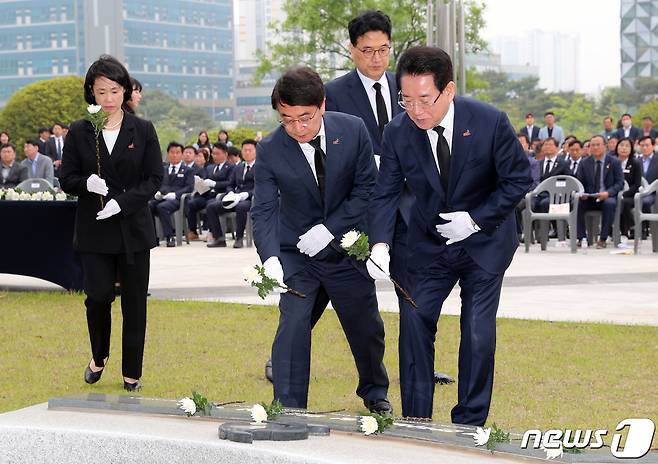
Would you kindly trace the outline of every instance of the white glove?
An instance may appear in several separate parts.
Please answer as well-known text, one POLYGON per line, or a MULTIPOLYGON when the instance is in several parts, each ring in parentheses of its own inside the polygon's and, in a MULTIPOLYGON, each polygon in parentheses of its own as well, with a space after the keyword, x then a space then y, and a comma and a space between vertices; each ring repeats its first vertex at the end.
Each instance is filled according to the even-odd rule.
POLYGON ((235 207, 239 202, 240 201, 239 196, 234 193, 235 192, 228 192, 221 198, 222 206, 226 209, 231 209, 235 207))
POLYGON ((322 224, 317 224, 304 234, 299 237, 299 241, 297 244, 297 248, 303 253, 311 257, 315 256, 329 244, 334 237, 328 229, 322 224))
POLYGON ((217 182, 211 179, 204 179, 203 182, 206 186, 210 188, 214 188, 217 182))
MULTIPOLYGON (((270 278, 276 280, 278 283, 283 285, 284 279, 284 272, 282 266, 278 257, 272 256, 263 263, 265 275, 270 278)), ((278 286, 273 289, 273 293, 284 293, 287 291, 281 287, 278 286)))
POLYGON ((438 216, 450 222, 443 224, 436 225, 436 229, 441 236, 449 240, 445 243, 448 245, 461 241, 467 238, 471 235, 479 230, 474 224, 468 212, 458 211, 459 212, 446 213, 442 213, 438 216))
POLYGON ((249 193, 247 192, 242 192, 238 194, 237 193, 237 198, 238 197, 240 201, 244 201, 248 199, 249 197, 249 193))
POLYGON ((103 209, 97 213, 97 220, 101 220, 106 219, 119 213, 121 209, 119 205, 114 198, 108 201, 103 209))
POLYGON ((383 243, 379 243, 374 245, 371 251, 370 258, 366 262, 367 271, 374 280, 389 280, 390 278, 389 266, 390 262, 390 254, 387 245, 383 243))
POLYGON ((162 200, 163 198, 163 197, 160 191, 157 191, 154 196, 155 199, 158 200, 162 200))
POLYGON ((100 178, 97 174, 92 174, 86 181, 87 190, 92 193, 96 193, 105 196, 108 194, 108 188, 104 179, 100 178))
POLYGON ((166 194, 162 197, 165 200, 174 200, 176 199, 176 195, 175 192, 170 192, 166 194))

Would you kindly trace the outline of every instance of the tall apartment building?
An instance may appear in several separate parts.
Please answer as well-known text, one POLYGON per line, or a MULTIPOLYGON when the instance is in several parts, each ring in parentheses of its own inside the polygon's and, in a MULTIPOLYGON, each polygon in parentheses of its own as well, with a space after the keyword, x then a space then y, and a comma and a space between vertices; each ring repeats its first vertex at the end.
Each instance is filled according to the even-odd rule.
POLYGON ((658 78, 658 0, 621 0, 620 10, 621 20, 620 34, 621 72, 621 82, 623 86, 633 86, 637 77, 649 77, 658 78))

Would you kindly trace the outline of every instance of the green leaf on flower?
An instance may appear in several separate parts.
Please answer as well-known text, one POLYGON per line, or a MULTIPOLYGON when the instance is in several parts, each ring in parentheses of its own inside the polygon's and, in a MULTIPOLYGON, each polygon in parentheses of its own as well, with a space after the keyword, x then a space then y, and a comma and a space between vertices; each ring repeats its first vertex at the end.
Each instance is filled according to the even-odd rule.
POLYGON ((495 422, 493 423, 489 439, 486 444, 486 448, 493 453, 498 443, 510 443, 510 433, 506 432, 498 427, 495 422))
POLYGON ((378 424, 378 428, 375 434, 379 434, 383 432, 392 426, 394 421, 393 416, 389 413, 384 413, 369 412, 361 414, 363 416, 369 416, 375 418, 378 424))
POLYGON ((212 408, 212 403, 209 402, 206 397, 196 391, 192 391, 192 399, 194 402, 197 409, 197 413, 204 415, 209 416, 212 408))
POLYGON ((278 399, 274 399, 269 405, 263 402, 260 403, 266 411, 268 420, 274 420, 279 415, 283 412, 283 405, 278 399))

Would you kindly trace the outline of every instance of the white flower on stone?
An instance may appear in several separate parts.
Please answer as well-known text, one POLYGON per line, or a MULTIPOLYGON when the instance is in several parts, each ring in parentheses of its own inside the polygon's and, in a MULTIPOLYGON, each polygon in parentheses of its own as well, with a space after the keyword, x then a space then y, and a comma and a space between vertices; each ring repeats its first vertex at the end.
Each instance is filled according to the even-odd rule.
POLYGON ((267 420, 267 413, 264 407, 260 404, 255 404, 250 410, 251 416, 253 421, 257 423, 261 423, 267 420))
POLYGON ((369 435, 374 433, 378 431, 379 426, 377 421, 375 417, 369 416, 362 416, 360 419, 360 429, 365 435, 369 435))
POLYGON ((244 279, 249 285, 258 284, 262 282, 262 277, 259 272, 255 267, 248 267, 243 270, 243 275, 244 279))
POLYGON ((355 229, 344 234, 341 240, 341 247, 345 249, 347 249, 354 245, 359 238, 361 234, 357 231, 355 229))
POLYGON ((53 201, 54 199, 54 197, 52 193, 47 191, 45 192, 43 192, 41 199, 43 201, 53 201))
POLYGON ((93 114, 95 114, 99 112, 102 108, 102 106, 100 105, 92 105, 94 104, 90 105, 87 108, 88 113, 93 114))
POLYGON ((191 416, 195 414, 196 412, 196 405, 192 399, 188 397, 185 397, 178 401, 179 408, 181 409, 187 414, 191 416))
POLYGON ((484 429, 481 427, 477 427, 476 433, 468 433, 464 434, 473 436, 474 440, 476 446, 481 446, 486 445, 489 440, 491 428, 484 429))
POLYGON ((546 452, 546 459, 549 460, 555 459, 564 457, 563 456, 563 449, 562 444, 563 443, 559 442, 559 447, 555 448, 546 448, 543 446, 540 448, 546 452))
POLYGON ((60 201, 64 201, 68 198, 67 197, 66 193, 62 192, 60 192, 55 195, 55 200, 60 201))

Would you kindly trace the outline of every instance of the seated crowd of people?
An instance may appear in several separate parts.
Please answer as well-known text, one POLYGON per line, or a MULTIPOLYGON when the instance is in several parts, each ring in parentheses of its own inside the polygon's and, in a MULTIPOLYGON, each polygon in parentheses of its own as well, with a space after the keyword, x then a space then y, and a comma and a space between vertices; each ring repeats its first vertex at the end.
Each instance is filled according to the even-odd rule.
MULTIPOLYGON (((605 117, 603 131, 582 142, 574 136, 565 136, 562 128, 555 123, 555 115, 548 111, 545 115, 545 126, 541 128, 535 126, 533 113, 526 114, 526 125, 518 131, 517 136, 529 159, 533 178, 532 190, 545 179, 556 176, 573 176, 583 184, 585 194, 581 196, 578 211, 577 238, 580 247, 584 240, 593 245, 593 237, 586 237, 585 214, 593 210, 601 211, 601 224, 599 237, 596 243, 596 248, 607 248, 606 240, 611 236, 618 193, 622 192, 623 198, 620 222, 620 233, 627 238, 634 238, 634 223, 632 211, 634 207, 634 197, 642 185, 643 178, 649 185, 658 179, 658 132, 653 126, 653 119, 647 115, 643 119, 643 128, 633 127, 631 114, 623 114, 617 128, 613 127, 613 118, 605 117), (625 190, 624 180, 629 185, 625 190)), ((541 192, 534 198, 532 209, 536 212, 548 212, 550 200, 548 192, 541 192)), ((648 213, 655 202, 655 194, 643 198, 643 211, 648 213)), ((522 202, 517 208, 517 217, 519 221, 526 203, 522 202)), ((642 238, 646 238, 646 229, 642 238)))
MULTIPOLYGON (((621 234, 632 240, 634 234, 633 219, 634 196, 639 190, 644 178, 649 185, 658 178, 658 133, 650 116, 644 116, 642 128, 633 127, 631 114, 623 114, 616 128, 611 117, 604 118, 603 131, 582 142, 572 135, 565 136, 553 113, 548 111, 544 116, 545 126, 537 127, 532 113, 526 115, 525 124, 518 132, 517 136, 530 161, 533 180, 531 190, 547 178, 555 176, 574 176, 581 182, 587 195, 582 197, 578 212, 577 238, 580 246, 585 239, 594 246, 593 237, 586 237, 585 214, 593 210, 601 210, 601 226, 596 248, 605 248, 611 233, 618 193, 624 191, 620 225, 621 234), (624 179, 629 188, 624 190, 624 179)), ((245 139, 239 149, 232 144, 226 131, 220 130, 213 144, 206 131, 200 131, 196 143, 186 146, 174 141, 168 145, 162 186, 150 203, 152 214, 161 222, 162 238, 168 247, 176 247, 172 214, 180 208, 181 196, 189 194, 184 210, 187 227, 187 240, 194 241, 204 239, 209 247, 226 247, 227 243, 220 216, 235 212, 234 248, 242 248, 254 187, 253 166, 255 161, 257 140, 245 139)), ((21 163, 16 161, 16 148, 5 131, 0 134, 1 175, 0 188, 13 188, 26 179, 43 178, 56 186, 68 126, 56 122, 52 127, 39 129, 38 138, 27 140, 23 146, 25 158, 21 163)), ((534 200, 532 207, 535 212, 549 212, 549 195, 543 191, 534 200)), ((648 213, 655 201, 655 195, 643 198, 643 210, 648 213)), ((525 202, 521 202, 516 211, 521 235, 521 220, 525 202)))

